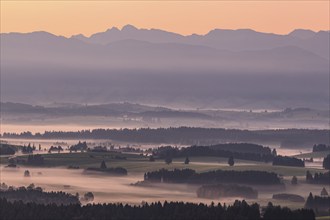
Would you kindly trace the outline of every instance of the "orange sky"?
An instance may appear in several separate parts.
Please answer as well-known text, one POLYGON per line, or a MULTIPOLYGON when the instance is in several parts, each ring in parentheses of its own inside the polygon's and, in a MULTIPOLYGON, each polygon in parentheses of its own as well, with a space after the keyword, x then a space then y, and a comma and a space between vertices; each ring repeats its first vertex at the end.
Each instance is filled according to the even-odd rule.
POLYGON ((320 30, 329 30, 329 14, 330 6, 328 0, 319 1, 315 0, 307 1, 299 1, 295 0, 287 1, 282 0, 272 1, 268 0, 250 1, 175 1, 104 1, 57 1, 23 1, 1 0, 1 32, 27 32, 43 30, 59 35, 70 36, 74 34, 82 33, 88 36, 94 33, 104 31, 108 28, 115 26, 120 28, 126 24, 131 24, 140 28, 158 28, 187 35, 193 33, 204 34, 215 28, 231 29, 250 28, 258 31, 285 34, 297 28, 320 30))

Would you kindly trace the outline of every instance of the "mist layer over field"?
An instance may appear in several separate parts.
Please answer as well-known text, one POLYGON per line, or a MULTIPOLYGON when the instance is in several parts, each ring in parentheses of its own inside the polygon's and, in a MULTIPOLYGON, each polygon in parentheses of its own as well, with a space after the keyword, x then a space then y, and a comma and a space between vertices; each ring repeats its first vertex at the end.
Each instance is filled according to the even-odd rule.
MULTIPOLYGON (((143 173, 138 173, 130 174, 126 177, 117 177, 94 174, 88 175, 84 174, 82 170, 70 170, 62 168, 21 168, 12 169, 1 166, 1 182, 5 182, 7 185, 20 186, 27 186, 32 183, 43 188, 46 191, 64 191, 74 194, 78 192, 81 195, 87 192, 93 192, 95 198, 94 202, 98 203, 117 202, 133 204, 141 204, 142 202, 171 201, 178 201, 211 203, 212 202, 231 203, 236 199, 241 198, 223 198, 213 200, 209 199, 197 198, 196 191, 198 186, 194 185, 180 184, 159 184, 152 187, 145 187, 131 186, 130 184, 139 181, 143 179, 143 173), (31 172, 31 177, 24 177, 23 172, 27 169, 31 172)), ((292 193, 300 195, 306 198, 309 192, 318 195, 323 187, 329 188, 329 186, 306 184, 302 183, 292 187, 289 183, 289 178, 285 178, 286 186, 285 188, 277 186, 275 187, 258 186, 254 187, 259 191, 259 198, 256 200, 248 199, 249 202, 257 202, 264 205, 270 200, 274 203, 283 205, 283 202, 290 207, 302 207, 304 203, 295 203, 282 201, 272 200, 272 195, 276 193, 292 193)), ((299 177, 300 180, 305 177, 299 177)))
POLYGON ((85 175, 82 170, 70 170, 62 168, 20 168, 14 170, 2 167, 1 165, 1 182, 5 182, 7 185, 22 186, 26 186, 32 183, 43 188, 47 191, 66 191, 74 194, 77 192, 81 195, 87 192, 93 192, 95 198, 94 202, 118 202, 136 204, 141 204, 142 201, 146 201, 150 202, 155 201, 180 201, 211 202, 207 200, 197 198, 196 193, 197 186, 179 185, 180 184, 171 185, 166 185, 164 184, 159 187, 149 188, 133 186, 129 185, 143 179, 143 174, 132 174, 126 177, 115 177, 96 174, 90 175, 85 175), (23 173, 25 169, 27 169, 31 172, 31 177, 24 177, 23 173))

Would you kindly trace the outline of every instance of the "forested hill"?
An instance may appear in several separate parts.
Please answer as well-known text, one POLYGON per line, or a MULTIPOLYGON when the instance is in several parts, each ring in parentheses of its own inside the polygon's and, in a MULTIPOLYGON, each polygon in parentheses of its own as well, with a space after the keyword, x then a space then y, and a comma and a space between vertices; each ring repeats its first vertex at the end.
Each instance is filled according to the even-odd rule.
POLYGON ((328 144, 330 141, 330 131, 328 130, 291 129, 271 130, 240 130, 234 129, 212 128, 182 127, 176 128, 161 128, 153 129, 149 128, 133 129, 104 129, 84 130, 75 132, 53 131, 47 131, 41 134, 41 133, 32 134, 31 132, 24 132, 19 134, 13 133, 3 133, 1 137, 8 138, 18 138, 63 139, 108 139, 122 141, 144 143, 157 143, 180 144, 185 144, 190 145, 197 144, 212 144, 222 142, 230 142, 269 143, 277 142, 283 147, 288 147, 297 148, 306 147, 310 148, 315 144, 328 144))

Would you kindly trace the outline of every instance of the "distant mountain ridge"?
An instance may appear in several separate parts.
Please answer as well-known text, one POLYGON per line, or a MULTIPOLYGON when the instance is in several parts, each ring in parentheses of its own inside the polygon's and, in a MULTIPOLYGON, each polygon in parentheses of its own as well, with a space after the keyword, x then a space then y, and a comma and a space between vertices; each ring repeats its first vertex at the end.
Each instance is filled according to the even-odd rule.
POLYGON ((301 47, 303 49, 308 50, 322 57, 329 59, 329 31, 322 31, 316 32, 309 30, 297 29, 286 35, 282 35, 270 33, 265 33, 259 32, 249 29, 240 29, 236 30, 224 29, 215 29, 210 31, 204 35, 199 35, 195 34, 184 36, 179 34, 157 29, 139 29, 131 25, 126 25, 121 30, 115 27, 114 27, 103 32, 96 33, 88 37, 81 35, 74 35, 70 38, 78 39, 85 42, 97 44, 108 44, 117 41, 130 39, 146 41, 154 43, 182 43, 194 45, 200 45, 207 46, 218 49, 222 49, 234 51, 257 50, 271 49, 276 47, 293 46, 301 47))
POLYGON ((2 33, 0 42, 1 58, 1 101, 39 103, 60 102, 91 103, 128 102, 150 103, 154 105, 190 107, 251 108, 267 108, 276 109, 291 106, 297 107, 328 108, 329 92, 329 31, 322 31, 296 30, 287 35, 282 35, 257 32, 249 29, 231 30, 215 29, 204 35, 191 35, 187 36, 156 29, 138 29, 130 24, 121 29, 112 28, 88 37, 77 35, 69 38, 42 31, 27 33, 2 33))
MULTIPOLYGON (((131 38, 125 37, 114 40, 106 34, 103 38, 111 40, 107 44, 87 43, 77 38, 67 38, 50 34, 46 32, 36 32, 24 34, 15 33, 1 34, 1 51, 4 55, 0 58, 4 66, 20 66, 28 71, 30 65, 42 68, 46 65, 53 65, 65 67, 116 70, 150 70, 156 72, 160 72, 170 67, 175 71, 182 70, 188 72, 200 71, 223 72, 275 72, 328 72, 329 66, 329 60, 317 54, 313 51, 294 45, 282 45, 274 43, 272 47, 267 47, 260 44, 266 45, 269 39, 261 40, 269 34, 258 33, 250 30, 226 31, 215 30, 204 36, 192 36, 192 39, 169 42, 153 42, 157 39, 166 39, 152 34, 155 32, 163 36, 163 31, 155 30, 140 30, 133 27, 125 27, 119 32, 128 33, 131 38), (232 33, 240 33, 232 39, 238 38, 234 44, 236 48, 229 48, 232 33), (221 41, 226 48, 219 49, 221 41), (142 38, 138 33, 142 33, 142 38), (238 52, 237 47, 241 48, 238 52)), ((111 33, 120 31, 111 29, 111 33)), ((174 35, 165 31, 166 34, 174 35)), ((89 39, 93 40, 94 35, 89 39)), ((325 44, 321 47, 325 49, 325 44)), ((278 34, 275 38, 279 38, 278 34)))

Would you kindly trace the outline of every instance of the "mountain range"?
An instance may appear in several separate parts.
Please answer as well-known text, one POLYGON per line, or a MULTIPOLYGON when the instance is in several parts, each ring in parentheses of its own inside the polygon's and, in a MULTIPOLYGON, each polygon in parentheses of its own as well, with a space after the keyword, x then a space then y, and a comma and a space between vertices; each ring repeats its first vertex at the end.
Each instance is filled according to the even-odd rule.
POLYGON ((83 34, 73 36, 70 38, 78 39, 85 42, 96 44, 101 44, 105 45, 113 42, 131 39, 156 43, 180 43, 194 45, 201 45, 217 49, 221 49, 233 51, 256 50, 261 50, 270 49, 278 47, 295 46, 312 52, 322 57, 329 59, 329 51, 327 46, 329 46, 329 31, 324 31, 314 32, 310 30, 297 29, 286 35, 282 35, 270 33, 265 33, 259 32, 249 29, 230 30, 226 29, 215 29, 204 35, 199 35, 195 34, 186 36, 157 29, 138 29, 131 25, 126 25, 121 30, 115 27, 109 29, 104 32, 96 33, 87 38, 83 34))
POLYGON ((191 35, 187 36, 156 29, 139 29, 131 25, 126 25, 121 30, 114 28, 90 36, 76 35, 68 38, 41 31, 29 33, 1 33, 1 98, 5 101, 28 101, 32 103, 63 102, 104 103, 108 102, 129 101, 164 105, 181 103, 196 107, 214 106, 227 107, 254 106, 265 106, 266 101, 274 108, 286 108, 289 103, 296 107, 315 107, 323 108, 327 106, 329 87, 327 83, 329 71, 329 31, 296 30, 286 35, 257 32, 249 29, 231 30, 215 29, 204 35, 191 35))

